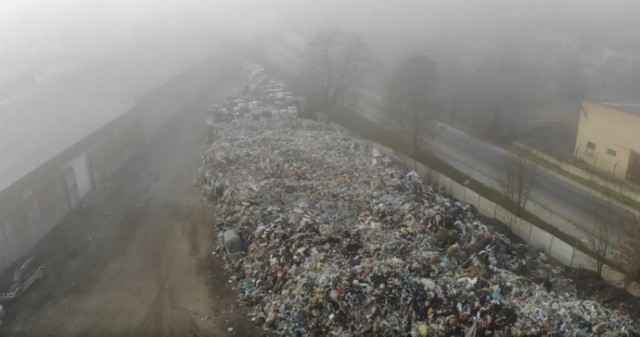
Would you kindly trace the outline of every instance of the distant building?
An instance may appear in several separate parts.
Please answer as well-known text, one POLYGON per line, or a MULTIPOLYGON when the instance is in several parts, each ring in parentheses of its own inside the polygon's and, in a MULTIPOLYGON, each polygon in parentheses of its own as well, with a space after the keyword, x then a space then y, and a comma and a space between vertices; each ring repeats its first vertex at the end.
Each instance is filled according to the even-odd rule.
POLYGON ((575 149, 575 153, 577 157, 602 172, 608 173, 619 179, 626 179, 640 184, 640 102, 636 103, 583 102, 580 119, 575 149))

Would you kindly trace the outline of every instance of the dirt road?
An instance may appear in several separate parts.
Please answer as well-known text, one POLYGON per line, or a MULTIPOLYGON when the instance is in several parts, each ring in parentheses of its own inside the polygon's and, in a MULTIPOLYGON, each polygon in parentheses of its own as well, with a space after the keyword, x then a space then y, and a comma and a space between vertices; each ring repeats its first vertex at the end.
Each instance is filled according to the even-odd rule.
POLYGON ((66 219, 33 249, 43 260, 46 268, 45 277, 39 281, 16 303, 7 305, 7 318, 0 332, 6 336, 258 336, 244 309, 238 307, 235 294, 227 283, 228 278, 220 261, 210 255, 212 244, 213 211, 201 199, 194 184, 203 143, 203 115, 191 113, 191 117, 178 119, 119 172, 102 191, 92 193, 83 208, 66 219))

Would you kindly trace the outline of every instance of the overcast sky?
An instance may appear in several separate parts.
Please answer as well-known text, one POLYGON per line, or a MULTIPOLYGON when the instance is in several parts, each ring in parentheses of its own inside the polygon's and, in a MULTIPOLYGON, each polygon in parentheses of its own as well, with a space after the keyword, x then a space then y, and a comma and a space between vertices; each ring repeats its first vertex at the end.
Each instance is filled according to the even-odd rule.
POLYGON ((0 75, 14 72, 24 68, 46 67, 52 63, 59 64, 81 62, 120 52, 131 52, 153 44, 170 48, 182 43, 205 44, 218 39, 245 39, 262 32, 283 30, 303 35, 325 28, 339 28, 356 31, 384 52, 387 46, 406 48, 408 52, 422 52, 424 48, 433 49, 433 40, 441 45, 455 38, 476 39, 497 34, 529 34, 565 26, 579 31, 585 23, 590 23, 591 29, 600 32, 619 26, 639 27, 636 23, 640 1, 626 0, 381 0, 110 0, 0 0, 0 60, 4 63, 0 75))
POLYGON ((177 1, 163 0, 1 0, 0 5, 0 58, 4 65, 2 70, 5 74, 23 67, 37 67, 42 64, 89 61, 94 58, 114 53, 127 52, 153 44, 177 48, 180 43, 204 43, 217 38, 243 38, 255 34, 255 30, 272 29, 276 21, 274 7, 260 1, 184 0, 177 1))

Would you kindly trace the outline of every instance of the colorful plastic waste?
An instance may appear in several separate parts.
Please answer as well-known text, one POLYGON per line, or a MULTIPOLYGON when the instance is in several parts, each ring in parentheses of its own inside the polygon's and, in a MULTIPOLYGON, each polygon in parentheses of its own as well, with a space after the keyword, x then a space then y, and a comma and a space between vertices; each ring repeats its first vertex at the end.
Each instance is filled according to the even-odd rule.
MULTIPOLYGON (((215 203, 221 221, 217 231, 234 230, 246 243, 245 252, 227 264, 237 283, 241 301, 252 308, 252 320, 270 334, 285 336, 526 336, 532 335, 605 336, 639 335, 637 318, 608 308, 592 300, 578 298, 564 268, 478 220, 471 206, 446 197, 437 187, 424 185, 415 172, 408 172, 388 157, 366 143, 309 120, 266 117, 259 119, 237 119, 213 125, 211 143, 204 154, 201 181, 203 193, 208 196, 216 189, 215 203)), ((263 103, 257 100, 251 107, 258 109, 263 103)), ((250 88, 260 85, 249 81, 250 88)))

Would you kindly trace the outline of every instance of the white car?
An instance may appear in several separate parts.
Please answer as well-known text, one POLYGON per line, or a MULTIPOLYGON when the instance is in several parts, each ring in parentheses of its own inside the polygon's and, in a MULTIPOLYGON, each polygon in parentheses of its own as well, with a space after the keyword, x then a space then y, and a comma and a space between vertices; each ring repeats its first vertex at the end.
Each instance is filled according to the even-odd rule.
POLYGON ((7 287, 8 291, 0 293, 0 301, 4 302, 18 298, 37 280, 41 279, 44 275, 44 267, 35 257, 28 257, 25 261, 14 273, 12 283, 7 287))

